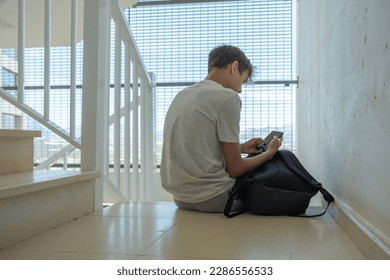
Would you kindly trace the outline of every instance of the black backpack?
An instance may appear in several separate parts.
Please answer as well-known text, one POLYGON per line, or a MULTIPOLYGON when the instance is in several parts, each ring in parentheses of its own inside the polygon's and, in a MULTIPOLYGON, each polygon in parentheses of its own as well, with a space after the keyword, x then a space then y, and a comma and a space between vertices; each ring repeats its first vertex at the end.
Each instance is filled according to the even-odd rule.
POLYGON ((315 217, 324 215, 334 198, 330 193, 323 188, 321 183, 314 179, 291 151, 281 150, 274 155, 273 159, 266 162, 259 167, 238 178, 235 185, 232 190, 224 211, 225 216, 232 217, 248 211, 255 214, 262 215, 281 215, 311 217, 315 217), (326 208, 322 213, 311 215, 305 215, 306 209, 308 208, 311 198, 318 193, 319 190, 328 204, 326 208), (246 209, 233 213, 230 212, 234 199, 241 199, 246 209))

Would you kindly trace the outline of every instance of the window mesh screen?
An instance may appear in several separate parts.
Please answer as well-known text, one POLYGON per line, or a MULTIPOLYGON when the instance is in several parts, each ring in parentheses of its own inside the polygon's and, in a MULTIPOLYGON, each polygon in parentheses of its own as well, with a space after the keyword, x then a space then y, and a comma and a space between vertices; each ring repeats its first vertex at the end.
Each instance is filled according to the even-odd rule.
MULTIPOLYGON (((50 119, 56 124, 61 127, 66 131, 69 131, 70 125, 69 121, 70 115, 70 47, 51 47, 50 82, 50 119)), ((12 115, 13 119, 9 121, 11 118, 2 117, 0 128, 12 128, 34 130, 40 130, 43 136, 35 139, 34 163, 38 164, 43 162, 47 159, 66 146, 67 142, 49 130, 8 103, 0 99, 0 115, 5 116, 12 115), (16 124, 13 123, 15 118, 16 124)), ((25 49, 25 81, 24 102, 38 113, 43 114, 44 108, 43 98, 44 94, 44 49, 40 47, 25 49)), ((80 138, 81 134, 82 76, 83 58, 83 45, 81 41, 77 46, 76 81, 77 86, 76 93, 76 129, 75 136, 80 138)), ((4 68, 16 69, 17 61, 17 49, 2 49, 2 56, 0 61, 0 65, 4 68)), ((9 78, 3 75, 0 85, 10 92, 16 95, 17 83, 17 71, 15 70, 14 76, 9 78)), ((66 157, 67 163, 78 167, 80 164, 80 150, 76 150, 66 157)), ((62 165, 64 159, 61 157, 56 163, 62 165)))
POLYGON ((293 149, 293 101, 294 87, 291 83, 293 71, 292 62, 292 2, 284 0, 260 1, 205 1, 190 3, 191 1, 148 1, 139 2, 136 8, 127 10, 129 23, 148 71, 156 73, 157 88, 156 92, 157 108, 157 138, 158 156, 160 155, 162 143, 162 136, 165 114, 174 96, 185 86, 199 81, 207 77, 207 61, 209 51, 216 46, 222 44, 234 44, 243 50, 256 68, 253 85, 244 86, 241 96, 243 103, 241 118, 241 142, 254 137, 264 137, 272 130, 281 130, 285 132, 284 139, 284 148, 293 149))

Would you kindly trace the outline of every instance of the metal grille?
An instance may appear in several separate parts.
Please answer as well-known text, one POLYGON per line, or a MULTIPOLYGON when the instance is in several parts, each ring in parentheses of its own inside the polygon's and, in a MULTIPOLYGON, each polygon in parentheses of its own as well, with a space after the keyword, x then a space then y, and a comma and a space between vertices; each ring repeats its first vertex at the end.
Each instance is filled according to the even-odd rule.
POLYGON ((218 44, 232 44, 238 46, 245 52, 257 69, 254 78, 254 83, 243 88, 241 96, 243 103, 241 118, 241 142, 254 137, 264 137, 272 130, 284 130, 284 148, 294 149, 294 101, 295 85, 297 81, 293 80, 293 12, 292 1, 281 0, 259 1, 145 1, 139 2, 136 8, 128 10, 129 23, 143 57, 146 67, 156 74, 157 86, 157 145, 159 158, 162 144, 162 136, 165 114, 173 98, 182 88, 205 78, 207 74, 207 61, 209 51, 218 44))

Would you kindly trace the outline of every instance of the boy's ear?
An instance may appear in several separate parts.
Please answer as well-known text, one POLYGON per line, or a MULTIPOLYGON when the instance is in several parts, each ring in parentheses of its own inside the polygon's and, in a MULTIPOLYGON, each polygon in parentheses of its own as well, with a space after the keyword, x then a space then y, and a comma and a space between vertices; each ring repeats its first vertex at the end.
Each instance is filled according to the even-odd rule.
POLYGON ((234 61, 232 62, 230 68, 231 66, 231 71, 233 74, 234 71, 238 71, 239 62, 238 61, 234 61))

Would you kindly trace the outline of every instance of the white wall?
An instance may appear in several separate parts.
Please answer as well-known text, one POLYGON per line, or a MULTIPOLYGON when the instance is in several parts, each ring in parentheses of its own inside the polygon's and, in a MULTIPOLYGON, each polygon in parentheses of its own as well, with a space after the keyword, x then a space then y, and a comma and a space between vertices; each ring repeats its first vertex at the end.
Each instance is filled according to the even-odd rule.
POLYGON ((297 92, 298 152, 299 157, 318 180, 335 195, 340 205, 344 205, 389 247, 390 233, 390 30, 390 0, 298 0, 297 5, 298 18, 297 27, 299 88, 297 92))

